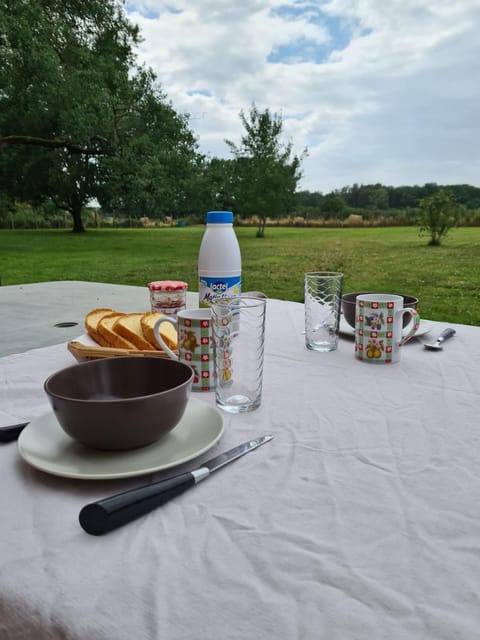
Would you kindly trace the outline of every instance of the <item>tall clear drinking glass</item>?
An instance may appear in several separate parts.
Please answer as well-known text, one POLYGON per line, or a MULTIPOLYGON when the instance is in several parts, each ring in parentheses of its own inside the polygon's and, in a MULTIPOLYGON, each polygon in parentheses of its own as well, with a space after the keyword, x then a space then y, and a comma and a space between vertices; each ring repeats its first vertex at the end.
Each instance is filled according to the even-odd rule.
POLYGON ((216 403, 218 407, 230 413, 239 413, 252 411, 261 404, 263 369, 266 299, 243 296, 234 298, 216 300, 211 306, 213 326, 214 358, 215 356, 216 403))
POLYGON ((323 352, 331 351, 337 349, 341 307, 342 288, 344 274, 340 272, 309 272, 304 274, 305 298, 305 340, 307 349, 323 352))

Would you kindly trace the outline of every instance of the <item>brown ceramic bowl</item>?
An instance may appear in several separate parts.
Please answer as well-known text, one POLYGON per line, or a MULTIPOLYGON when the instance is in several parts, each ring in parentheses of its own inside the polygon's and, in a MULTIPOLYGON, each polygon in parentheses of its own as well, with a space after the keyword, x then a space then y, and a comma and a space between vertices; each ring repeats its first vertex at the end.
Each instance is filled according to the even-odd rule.
MULTIPOLYGON (((363 292, 355 292, 344 294, 342 297, 342 309, 346 322, 353 328, 355 328, 355 309, 357 296, 372 293, 377 293, 379 292, 365 291, 363 292)), ((404 307, 408 307, 416 309, 418 302, 418 298, 412 296, 400 294, 393 294, 398 295, 404 298, 404 307)), ((403 327, 407 326, 410 320, 410 315, 405 315, 403 319, 403 327)))
POLYGON ((44 388, 59 424, 70 437, 90 447, 105 450, 123 450, 141 447, 153 443, 176 426, 182 417, 188 403, 193 377, 193 370, 188 365, 170 359, 155 357, 122 356, 89 361, 66 368, 55 373, 45 381, 44 388))

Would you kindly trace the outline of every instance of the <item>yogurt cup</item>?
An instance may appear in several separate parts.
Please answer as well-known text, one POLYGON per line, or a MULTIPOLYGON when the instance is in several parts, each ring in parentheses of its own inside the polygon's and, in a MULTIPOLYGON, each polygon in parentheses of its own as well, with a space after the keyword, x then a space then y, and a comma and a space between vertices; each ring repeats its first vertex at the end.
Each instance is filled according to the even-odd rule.
POLYGON ((176 316, 178 312, 186 308, 186 299, 188 284, 182 281, 167 280, 155 281, 148 284, 148 288, 150 293, 151 312, 159 312, 171 316, 176 316))

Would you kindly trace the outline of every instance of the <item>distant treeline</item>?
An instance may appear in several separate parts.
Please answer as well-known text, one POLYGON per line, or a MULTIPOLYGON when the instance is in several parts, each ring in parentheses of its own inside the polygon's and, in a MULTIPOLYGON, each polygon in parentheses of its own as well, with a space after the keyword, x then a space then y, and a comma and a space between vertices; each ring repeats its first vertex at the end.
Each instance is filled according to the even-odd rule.
MULTIPOLYGON (((419 202, 442 189, 449 191, 456 202, 464 206, 465 210, 459 222, 460 226, 480 226, 480 188, 469 185, 439 185, 435 183, 428 183, 422 186, 403 186, 399 187, 385 186, 377 183, 372 185, 355 185, 324 194, 318 191, 312 192, 305 190, 296 192, 291 215, 277 215, 273 210, 266 220, 267 226, 323 226, 330 227, 353 226, 409 226, 418 224, 419 202)), ((182 226, 204 223, 206 213, 203 209, 185 216, 177 212, 167 216, 162 213, 156 216, 113 215, 95 207, 84 207, 82 214, 83 222, 87 228, 99 227, 120 228, 182 226)), ((69 215, 57 209, 50 201, 40 206, 34 207, 25 203, 17 203, 13 211, 0 206, 0 228, 71 228, 71 220, 69 215)), ((236 224, 243 226, 257 226, 259 222, 258 216, 248 216, 234 207, 236 224)))
POLYGON ((371 219, 387 213, 391 216, 399 215, 401 210, 408 218, 413 218, 420 201, 434 194, 441 188, 448 190, 456 202, 465 206, 467 218, 480 210, 480 188, 465 184, 457 185, 439 185, 435 183, 428 183, 422 186, 402 186, 398 187, 386 186, 378 183, 366 185, 355 184, 326 194, 319 192, 301 191, 296 194, 297 202, 296 214, 306 217, 321 217, 325 219, 336 218, 344 219, 353 213, 362 214, 364 218, 371 219))

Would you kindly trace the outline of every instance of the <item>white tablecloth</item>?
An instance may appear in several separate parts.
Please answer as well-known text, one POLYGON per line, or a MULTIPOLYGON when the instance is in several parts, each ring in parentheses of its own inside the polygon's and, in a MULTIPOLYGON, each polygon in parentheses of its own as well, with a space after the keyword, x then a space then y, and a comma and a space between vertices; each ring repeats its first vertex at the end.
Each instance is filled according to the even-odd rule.
MULTIPOLYGON (((376 366, 354 360, 352 340, 342 337, 337 351, 324 354, 307 351, 304 345, 302 304, 268 300, 263 404, 257 411, 239 416, 224 415, 225 433, 209 456, 263 433, 273 433, 275 440, 232 464, 159 509, 103 537, 88 536, 78 525, 78 511, 88 502, 172 474, 166 472, 127 480, 89 481, 60 478, 34 469, 20 459, 15 443, 0 445, 0 639, 143 640, 239 639, 420 640, 471 640, 480 636, 480 328, 453 324, 458 334, 438 353, 427 352, 418 340, 404 346, 400 364, 376 366)), ((0 425, 28 420, 48 410, 42 382, 51 372, 74 362, 63 344, 0 358, 0 425)), ((214 405, 213 394, 195 396, 214 405)), ((437 334, 447 325, 435 322, 432 334, 437 334)))

